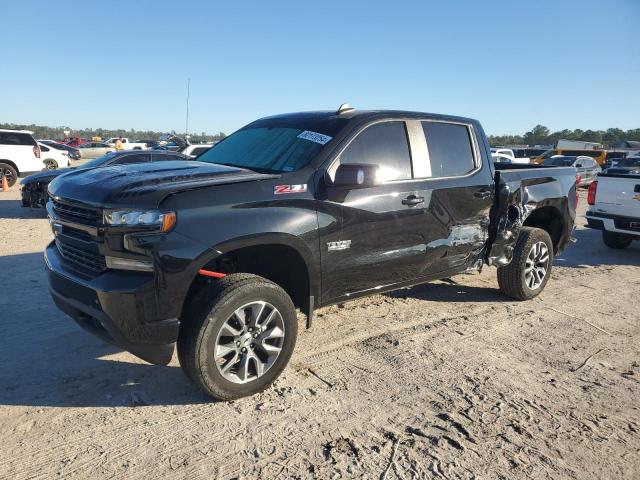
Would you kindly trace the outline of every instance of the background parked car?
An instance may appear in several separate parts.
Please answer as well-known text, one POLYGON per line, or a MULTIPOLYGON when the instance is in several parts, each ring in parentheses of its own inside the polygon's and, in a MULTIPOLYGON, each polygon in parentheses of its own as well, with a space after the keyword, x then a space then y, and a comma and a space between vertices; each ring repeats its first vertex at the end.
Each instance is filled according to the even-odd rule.
POLYGON ((548 166, 560 166, 565 167, 572 166, 576 168, 576 172, 580 177, 580 181, 579 186, 588 185, 595 180, 596 176, 601 173, 602 169, 593 158, 586 156, 554 156, 544 160, 543 165, 548 166))
POLYGON ((531 158, 531 163, 541 164, 547 159, 556 156, 587 156, 595 160, 598 165, 604 165, 606 161, 607 151, 603 149, 599 150, 578 150, 574 149, 570 150, 566 149, 556 149, 558 148, 548 150, 539 156, 531 158))
POLYGON ((49 183, 55 178, 74 170, 95 168, 134 163, 142 163, 163 161, 186 160, 190 160, 190 157, 179 153, 167 151, 147 150, 143 152, 130 150, 123 150, 125 151, 111 152, 102 156, 86 162, 78 167, 64 168, 55 170, 49 170, 37 173, 26 178, 21 181, 22 187, 22 207, 42 207, 46 204, 47 198, 47 188, 49 183))
POLYGON ((6 177, 9 188, 16 183, 18 176, 22 176, 42 170, 45 164, 42 163, 40 147, 32 135, 33 132, 24 130, 16 130, 0 129, 0 177, 6 177))
POLYGON ((103 142, 87 142, 78 146, 78 148, 81 152, 82 158, 91 159, 99 157, 115 150, 114 146, 108 144, 103 142))
POLYGON ((130 141, 130 139, 125 137, 111 137, 103 142, 115 148, 116 142, 119 138, 123 145, 124 149, 142 150, 148 148, 147 144, 142 142, 130 141))
POLYGON ((41 144, 44 144, 55 149, 65 151, 67 152, 70 159, 75 160, 81 160, 81 154, 79 149, 58 142, 53 140, 43 139, 37 141, 41 144))
POLYGON ((78 137, 67 137, 60 142, 64 144, 73 147, 77 147, 82 144, 91 141, 89 140, 78 137))
POLYGON ((47 170, 51 170, 68 167, 70 166, 70 160, 67 152, 63 150, 58 150, 38 141, 41 152, 41 156, 42 162, 47 170))
POLYGON ((492 159, 494 163, 509 164, 514 163, 514 158, 506 154, 500 153, 491 153, 492 159))
POLYGON ((640 175, 640 156, 631 156, 618 161, 615 167, 612 167, 606 170, 606 174, 623 175, 627 174, 634 175, 640 175))

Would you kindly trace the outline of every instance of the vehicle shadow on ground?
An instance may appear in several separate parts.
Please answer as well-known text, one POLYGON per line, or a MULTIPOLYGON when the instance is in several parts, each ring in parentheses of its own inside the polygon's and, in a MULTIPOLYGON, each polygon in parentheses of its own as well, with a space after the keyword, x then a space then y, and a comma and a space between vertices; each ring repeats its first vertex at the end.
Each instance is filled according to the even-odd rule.
POLYGON ((464 276, 456 276, 452 283, 436 282, 419 285, 411 288, 394 291, 384 294, 390 297, 404 299, 410 298, 438 302, 503 302, 514 301, 504 295, 497 288, 464 285, 464 276))
MULTIPOLYGON (((633 241, 630 246, 625 249, 620 250, 609 248, 603 243, 601 230, 587 229, 580 228, 575 230, 573 235, 576 240, 576 243, 568 245, 565 251, 554 259, 554 266, 560 267, 581 268, 595 267, 605 265, 619 265, 640 266, 640 241, 633 241)), ((577 223, 586 223, 584 218, 578 218, 577 223)))
POLYGON ((177 365, 175 358, 170 366, 157 366, 151 365, 85 332, 70 318, 57 309, 49 296, 41 252, 0 257, 0 295, 2 299, 0 313, 0 405, 55 407, 127 407, 143 405, 183 405, 213 402, 190 382, 177 365))
POLYGON ((30 208, 22 207, 21 200, 16 200, 2 199, 0 196, 0 218, 7 219, 15 219, 46 218, 47 214, 45 208, 30 208))

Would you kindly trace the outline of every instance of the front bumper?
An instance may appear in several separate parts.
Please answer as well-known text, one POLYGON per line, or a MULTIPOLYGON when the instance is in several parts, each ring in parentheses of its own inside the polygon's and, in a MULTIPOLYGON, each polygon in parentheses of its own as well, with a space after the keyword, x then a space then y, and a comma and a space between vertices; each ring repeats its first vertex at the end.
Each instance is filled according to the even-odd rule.
POLYGON ((46 189, 49 182, 43 183, 36 182, 36 183, 23 184, 21 188, 21 196, 22 206, 36 208, 45 206, 47 199, 46 189))
POLYGON ((161 319, 156 299, 153 274, 136 272, 109 270, 95 278, 86 278, 74 273, 64 266, 65 259, 60 255, 54 241, 45 248, 44 256, 50 291, 54 301, 59 308, 70 316, 82 327, 106 341, 122 348, 151 363, 166 365, 171 359, 179 330, 179 319, 161 319))
POLYGON ((590 211, 590 210, 586 212, 587 226, 594 229, 625 234, 629 235, 640 236, 640 218, 630 217, 612 214, 590 211))

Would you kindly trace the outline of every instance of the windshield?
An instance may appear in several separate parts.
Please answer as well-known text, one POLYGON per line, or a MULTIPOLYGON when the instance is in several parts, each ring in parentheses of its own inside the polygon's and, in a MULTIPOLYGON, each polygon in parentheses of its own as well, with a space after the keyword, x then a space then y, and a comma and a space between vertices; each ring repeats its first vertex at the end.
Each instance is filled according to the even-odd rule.
POLYGON ((91 168, 100 166, 104 164, 110 160, 115 156, 117 152, 110 152, 104 155, 88 161, 79 166, 79 168, 91 168))
POLYGON ((619 167, 640 167, 640 157, 631 157, 620 160, 617 165, 619 167))
POLYGON ((197 158, 198 161, 234 166, 245 168, 263 173, 276 173, 296 171, 306 166, 332 137, 303 129, 279 126, 263 127, 246 128, 238 131, 225 139, 197 158))
POLYGON ((551 157, 553 158, 548 158, 544 160, 543 165, 548 166, 572 166, 575 160, 575 157, 551 157))

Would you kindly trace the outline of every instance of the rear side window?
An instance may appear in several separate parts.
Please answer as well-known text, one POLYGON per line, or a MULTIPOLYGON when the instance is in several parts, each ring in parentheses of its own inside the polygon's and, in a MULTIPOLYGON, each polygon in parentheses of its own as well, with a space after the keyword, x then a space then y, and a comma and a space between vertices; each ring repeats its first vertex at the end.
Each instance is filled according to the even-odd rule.
POLYGON ((153 154, 152 156, 152 160, 153 162, 162 161, 180 161, 185 160, 184 156, 172 154, 153 154))
POLYGON ((432 177, 445 177, 465 175, 475 169, 475 163, 469 129, 466 125, 436 122, 421 122, 426 139, 431 165, 432 177))
POLYGON ((0 132, 0 144, 6 145, 23 146, 35 146, 36 144, 35 140, 28 134, 24 133, 4 132, 0 132))
POLYGON ((384 181, 410 179, 412 175, 410 154, 404 122, 400 121, 394 121, 375 124, 367 128, 356 137, 340 155, 340 164, 373 164, 380 166, 380 175, 384 181))

